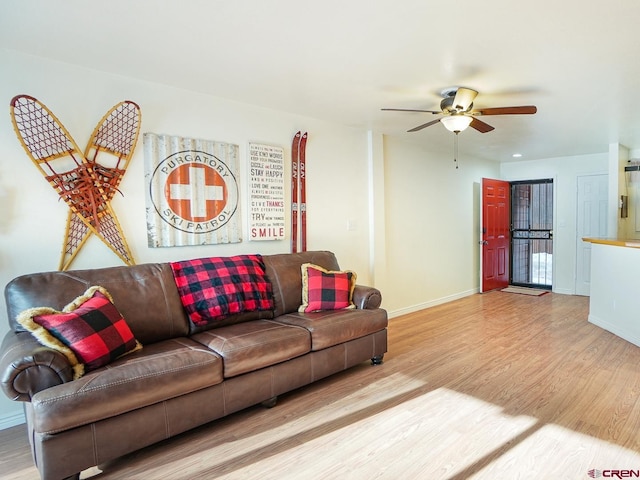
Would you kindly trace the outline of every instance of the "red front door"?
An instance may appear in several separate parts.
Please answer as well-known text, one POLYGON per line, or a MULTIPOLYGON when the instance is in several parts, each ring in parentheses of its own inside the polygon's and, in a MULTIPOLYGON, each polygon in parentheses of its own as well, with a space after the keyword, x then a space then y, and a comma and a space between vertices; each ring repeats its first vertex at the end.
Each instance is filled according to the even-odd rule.
POLYGON ((482 276, 481 292, 484 292, 508 286, 509 280, 510 217, 510 187, 509 182, 483 178, 482 183, 482 230, 481 234, 482 256, 482 276))

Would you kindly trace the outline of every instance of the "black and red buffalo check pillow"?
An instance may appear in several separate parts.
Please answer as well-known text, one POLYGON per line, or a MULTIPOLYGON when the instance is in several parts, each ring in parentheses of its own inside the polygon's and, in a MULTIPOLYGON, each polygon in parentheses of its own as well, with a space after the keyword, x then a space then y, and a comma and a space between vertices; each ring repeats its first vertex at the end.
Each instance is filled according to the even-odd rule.
POLYGON ((262 255, 242 255, 227 257, 211 257, 170 263, 182 302, 191 322, 198 327, 206 327, 233 314, 263 310, 272 310, 274 306, 272 287, 266 276, 266 270, 262 255))
POLYGON ((306 263, 301 266, 303 287, 302 290, 302 304, 299 308, 299 312, 307 313, 311 312, 327 310, 335 310, 349 308, 355 308, 352 299, 357 277, 354 271, 329 271, 317 265, 306 263))
POLYGON ((71 302, 60 311, 47 307, 41 307, 25 310, 18 315, 17 321, 35 336, 39 342, 64 354, 69 360, 74 370, 74 378, 79 378, 87 371, 93 370, 105 365, 121 356, 142 348, 141 344, 137 341, 125 320, 113 303, 111 296, 104 287, 92 286, 82 295, 71 302))

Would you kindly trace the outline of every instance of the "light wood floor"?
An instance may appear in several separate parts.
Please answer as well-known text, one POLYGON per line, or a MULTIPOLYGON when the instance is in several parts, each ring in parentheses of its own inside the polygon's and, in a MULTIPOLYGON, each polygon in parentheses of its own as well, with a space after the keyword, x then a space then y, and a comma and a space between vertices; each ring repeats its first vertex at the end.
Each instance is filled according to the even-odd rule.
MULTIPOLYGON (((84 472, 99 480, 124 479, 390 479, 589 479, 588 470, 640 470, 640 348, 588 323, 588 298, 549 294, 537 297, 491 291, 391 320, 389 331, 389 351, 382 366, 364 364, 284 396, 273 410, 257 406, 102 466, 103 472, 84 472)), ((0 431, 0 477, 25 480, 38 478, 30 458, 23 426, 0 431)))

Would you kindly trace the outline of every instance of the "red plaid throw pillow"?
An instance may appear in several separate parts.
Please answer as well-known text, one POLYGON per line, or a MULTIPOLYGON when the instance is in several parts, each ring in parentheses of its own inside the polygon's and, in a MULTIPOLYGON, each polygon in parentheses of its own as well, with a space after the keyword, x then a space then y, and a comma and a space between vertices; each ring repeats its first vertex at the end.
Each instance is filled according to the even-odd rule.
POLYGON ((266 276, 266 269, 261 255, 240 255, 229 257, 212 257, 170 263, 182 302, 191 322, 198 327, 206 327, 233 314, 263 310, 272 310, 274 306, 272 287, 266 276))
POLYGON ((306 313, 325 310, 333 310, 349 308, 355 308, 352 298, 357 276, 353 271, 329 271, 317 265, 306 263, 301 266, 303 287, 302 292, 302 304, 299 308, 300 312, 306 313))
POLYGON ((87 371, 93 370, 105 365, 121 356, 142 348, 141 344, 137 341, 123 317, 112 302, 111 296, 103 287, 93 286, 65 307, 61 312, 49 307, 32 308, 20 313, 16 320, 33 334, 39 342, 66 355, 74 369, 74 378, 79 378, 87 371))

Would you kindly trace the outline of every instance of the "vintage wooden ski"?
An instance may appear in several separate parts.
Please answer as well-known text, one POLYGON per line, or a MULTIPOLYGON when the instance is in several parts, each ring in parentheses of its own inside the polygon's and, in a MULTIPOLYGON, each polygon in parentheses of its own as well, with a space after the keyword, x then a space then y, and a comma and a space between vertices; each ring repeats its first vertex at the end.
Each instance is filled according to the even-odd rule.
POLYGON ((304 252, 307 250, 307 220, 306 191, 306 146, 308 135, 306 131, 300 138, 298 167, 299 187, 299 200, 300 220, 301 228, 300 226, 301 251, 304 252))
POLYGON ((299 155, 299 150, 301 133, 299 130, 295 135, 292 142, 292 154, 291 177, 291 190, 292 194, 291 205, 291 252, 295 254, 298 250, 298 218, 299 214, 298 207, 299 181, 298 177, 299 155))

